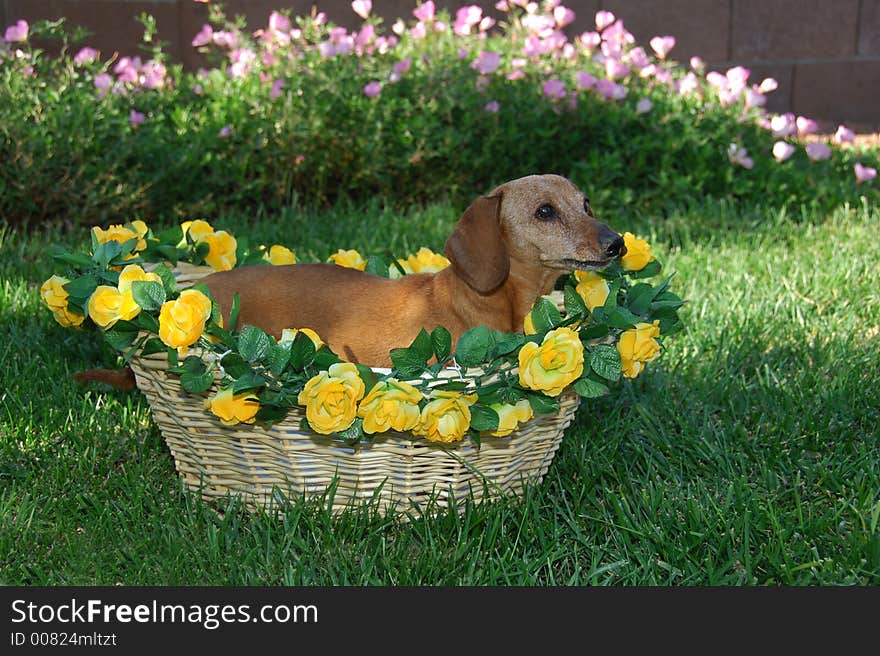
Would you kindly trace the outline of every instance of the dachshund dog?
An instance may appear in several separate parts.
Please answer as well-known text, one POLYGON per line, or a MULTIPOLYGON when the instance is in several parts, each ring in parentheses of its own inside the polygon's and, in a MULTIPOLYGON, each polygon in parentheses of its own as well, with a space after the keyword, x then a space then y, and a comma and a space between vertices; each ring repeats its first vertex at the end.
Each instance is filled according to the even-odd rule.
MULTIPOLYGON (((476 199, 464 212, 445 245, 445 253, 452 265, 435 274, 410 274, 397 279, 388 279, 333 264, 299 264, 279 266, 248 266, 209 275, 202 280, 223 309, 225 325, 229 326, 229 310, 236 292, 240 300, 239 325, 252 324, 279 338, 284 328, 309 328, 317 332, 332 350, 348 361, 374 366, 391 366, 389 350, 410 344, 422 328, 428 331, 442 325, 451 332, 454 344, 466 329, 481 325, 507 332, 521 331, 525 317, 538 297, 551 291, 559 275, 576 270, 600 270, 625 252, 623 237, 595 218, 588 199, 572 182, 558 175, 531 175, 502 184, 487 195, 476 199)), ((110 380, 86 376, 80 379, 110 380)))
POLYGON ((284 328, 311 328, 344 360, 375 366, 390 366, 390 349, 410 344, 422 328, 429 331, 441 324, 451 332, 454 344, 464 331, 480 324, 503 331, 518 331, 537 297, 550 292, 559 276, 575 269, 600 270, 625 251, 623 237, 595 219, 588 200, 571 181, 557 175, 533 175, 505 183, 469 205, 444 247, 451 266, 435 274, 412 274, 393 280, 330 264, 299 264, 273 267, 250 266, 210 275, 203 280, 221 308, 230 309, 234 294, 240 294, 239 324, 253 324, 278 338, 284 328))

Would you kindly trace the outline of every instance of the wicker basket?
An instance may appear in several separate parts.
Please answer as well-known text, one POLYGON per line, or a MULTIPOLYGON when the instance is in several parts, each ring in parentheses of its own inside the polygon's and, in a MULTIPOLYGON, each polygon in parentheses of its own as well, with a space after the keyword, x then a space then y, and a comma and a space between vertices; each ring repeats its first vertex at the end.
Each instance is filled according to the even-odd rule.
MULTIPOLYGON (((287 495, 323 495, 334 485, 333 510, 338 510, 365 500, 375 500, 380 509, 409 508, 412 503, 422 507, 431 500, 439 506, 463 508, 463 501, 471 495, 476 500, 508 494, 520 495, 526 484, 541 482, 577 409, 579 397, 570 391, 559 398, 559 411, 552 415, 538 415, 505 438, 486 437, 479 448, 468 439, 453 445, 438 444, 411 435, 391 432, 375 436, 373 440, 355 445, 299 428, 304 412, 296 407, 280 422, 267 427, 243 424, 226 426, 204 408, 204 397, 183 392, 177 377, 167 374, 167 359, 164 352, 131 360, 138 386, 148 399, 152 414, 174 458, 177 470, 186 485, 206 498, 217 498, 232 494, 241 495, 249 505, 268 505, 277 489, 287 495)), ((185 286, 208 272, 194 267, 179 273, 178 282, 185 286)), ((451 370, 442 373, 447 378, 472 378, 483 372, 472 369, 462 373, 451 370)))

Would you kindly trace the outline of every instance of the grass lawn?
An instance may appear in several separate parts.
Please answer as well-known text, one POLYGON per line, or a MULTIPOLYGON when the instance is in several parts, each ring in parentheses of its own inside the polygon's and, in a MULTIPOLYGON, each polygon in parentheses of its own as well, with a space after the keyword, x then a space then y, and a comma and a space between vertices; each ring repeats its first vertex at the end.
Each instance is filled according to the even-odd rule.
MULTIPOLYGON (((689 331, 668 340, 664 355, 646 374, 608 398, 583 403, 543 483, 530 489, 526 499, 468 506, 462 514, 440 512, 403 522, 361 508, 334 520, 315 502, 294 501, 271 515, 249 515, 233 502, 221 513, 180 488, 171 457, 140 394, 76 385, 70 375, 81 369, 114 364, 111 352, 91 333, 61 329, 39 302, 38 286, 57 269, 44 250, 49 242, 84 243, 87 233, 0 231, 0 584, 452 584, 880 584, 880 239, 880 211, 866 208, 842 208, 830 215, 739 210, 717 203, 665 217, 605 217, 613 227, 647 236, 669 271, 677 271, 676 291, 691 301, 682 313, 689 331)), ((423 244, 439 250, 457 216, 445 205, 401 214, 375 207, 323 211, 291 210, 269 217, 210 217, 214 225, 261 242, 292 245, 301 259, 322 258, 340 246, 403 255, 423 244)))

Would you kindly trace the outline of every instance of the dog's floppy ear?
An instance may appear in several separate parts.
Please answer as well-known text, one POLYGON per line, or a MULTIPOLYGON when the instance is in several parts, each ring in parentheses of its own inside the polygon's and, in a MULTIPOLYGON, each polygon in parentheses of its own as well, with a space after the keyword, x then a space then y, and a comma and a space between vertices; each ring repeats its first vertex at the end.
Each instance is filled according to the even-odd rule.
POLYGON ((500 191, 488 196, 480 196, 464 212, 455 229, 446 242, 444 252, 451 262, 454 272, 472 288, 481 293, 489 293, 501 285, 508 276, 510 264, 499 221, 499 214, 502 196, 500 191))

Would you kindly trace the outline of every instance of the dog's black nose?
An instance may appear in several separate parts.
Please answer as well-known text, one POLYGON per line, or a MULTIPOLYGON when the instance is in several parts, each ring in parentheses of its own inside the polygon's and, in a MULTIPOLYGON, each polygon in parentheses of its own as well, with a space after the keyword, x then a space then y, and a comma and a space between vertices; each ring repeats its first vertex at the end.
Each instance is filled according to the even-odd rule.
POLYGON ((616 258, 626 253, 626 250, 623 237, 615 233, 613 238, 604 248, 605 255, 610 258, 616 258))

